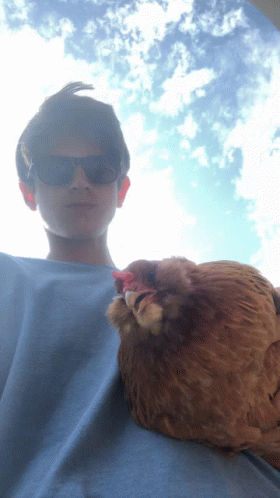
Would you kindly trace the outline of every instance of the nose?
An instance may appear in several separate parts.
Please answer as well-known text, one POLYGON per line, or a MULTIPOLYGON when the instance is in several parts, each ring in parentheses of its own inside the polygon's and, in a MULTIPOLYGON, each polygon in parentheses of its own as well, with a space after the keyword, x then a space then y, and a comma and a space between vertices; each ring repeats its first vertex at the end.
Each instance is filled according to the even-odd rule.
POLYGON ((73 189, 83 189, 90 188, 91 184, 88 180, 86 174, 84 170, 81 166, 76 166, 74 173, 73 179, 70 184, 70 188, 73 189))

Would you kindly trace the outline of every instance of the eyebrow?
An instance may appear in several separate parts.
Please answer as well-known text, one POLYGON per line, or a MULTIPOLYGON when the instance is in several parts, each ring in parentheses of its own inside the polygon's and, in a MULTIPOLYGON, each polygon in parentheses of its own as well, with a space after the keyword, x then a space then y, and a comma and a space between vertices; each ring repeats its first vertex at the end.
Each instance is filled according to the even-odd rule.
POLYGON ((51 158, 59 158, 73 160, 77 160, 82 161, 84 160, 97 158, 109 156, 111 155, 109 154, 89 155, 88 156, 78 157, 74 156, 70 156, 55 154, 51 154, 47 156, 51 158))

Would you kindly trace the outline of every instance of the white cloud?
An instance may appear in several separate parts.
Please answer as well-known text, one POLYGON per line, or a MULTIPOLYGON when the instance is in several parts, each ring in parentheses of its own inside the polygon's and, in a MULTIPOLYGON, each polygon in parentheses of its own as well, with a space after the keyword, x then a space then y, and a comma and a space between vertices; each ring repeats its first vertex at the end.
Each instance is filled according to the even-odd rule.
MULTIPOLYGON (((161 56, 161 47, 160 43, 169 32, 173 32, 175 27, 182 17, 192 16, 194 0, 166 0, 162 2, 143 0, 139 0, 131 4, 127 4, 119 8, 109 8, 102 20, 98 19, 98 24, 106 33, 106 38, 95 47, 95 54, 99 54, 102 46, 106 45, 110 52, 110 57, 119 63, 119 52, 123 61, 129 65, 129 71, 126 70, 126 77, 123 82, 124 88, 132 90, 129 100, 132 104, 139 96, 140 91, 151 91, 157 66, 156 62, 161 56)), ((183 43, 175 42, 174 49, 180 51, 181 62, 186 72, 186 61, 182 61, 187 53, 183 43)), ((176 66, 178 57, 169 53, 166 71, 170 70, 169 63, 176 66)))
POLYGON ((5 2, 7 8, 8 14, 10 20, 14 20, 27 21, 29 17, 30 13, 34 7, 34 3, 27 0, 9 0, 5 2))
POLYGON ((206 94, 206 93, 205 89, 204 89, 198 88, 200 89, 196 89, 195 93, 197 98, 201 98, 205 96, 206 94))
MULTIPOLYGON (((280 53, 279 46, 264 44, 260 38, 256 42, 256 35, 254 32, 252 52, 247 59, 258 65, 258 73, 254 75, 254 88, 246 87, 241 93, 243 99, 249 94, 248 106, 243 108, 243 116, 237 123, 235 127, 229 134, 224 145, 224 161, 231 157, 233 150, 240 147, 243 157, 243 164, 239 177, 236 181, 236 194, 248 200, 248 216, 254 223, 256 232, 260 239, 261 248, 251 259, 252 264, 257 264, 264 274, 280 286, 280 266, 278 262, 280 251, 280 234, 279 230, 280 220, 280 162, 279 139, 276 134, 280 127, 280 89, 279 85, 280 77, 280 53), (262 59, 265 52, 266 58, 262 59), (265 70, 269 68, 269 73, 265 70), (266 74, 270 74, 269 79, 266 74)), ((246 39, 249 44, 253 40, 246 39)))
POLYGON ((199 147, 195 149, 191 156, 192 158, 196 158, 201 166, 208 167, 208 161, 204 147, 199 147))
POLYGON ((178 30, 183 33, 189 33, 194 36, 198 31, 198 27, 196 23, 194 22, 193 21, 193 16, 189 15, 189 16, 184 17, 182 21, 178 24, 178 30))
POLYGON ((255 266, 257 266, 265 277, 268 278, 275 287, 280 287, 280 274, 279 265, 280 243, 280 231, 279 227, 276 227, 270 235, 266 234, 266 237, 262 239, 261 248, 251 258, 250 263, 255 266))
POLYGON ((157 133, 156 129, 145 130, 145 124, 143 115, 140 113, 133 114, 124 122, 122 127, 125 137, 129 137, 129 142, 128 146, 131 154, 138 152, 140 148, 144 145, 154 144, 157 139, 157 133))
POLYGON ((143 2, 143 1, 136 4, 137 8, 134 12, 126 17, 125 24, 128 30, 134 34, 135 38, 138 38, 138 30, 140 31, 142 40, 145 41, 146 48, 152 45, 155 39, 161 39, 165 36, 166 26, 166 13, 160 4, 155 1, 149 2, 143 2))
MULTIPOLYGON (((110 5, 115 1, 113 0, 88 0, 92 3, 96 5, 101 5, 106 4, 106 5, 110 4, 110 5)), ((71 0, 73 2, 77 2, 80 0, 71 0)), ((60 0, 61 1, 66 1, 66 2, 70 0, 60 0)))
POLYGON ((200 16, 199 25, 203 31, 209 33, 213 36, 217 37, 221 37, 233 32, 236 27, 248 27, 247 21, 242 8, 235 10, 231 10, 222 17, 219 10, 209 11, 204 14, 200 16))
POLYGON ((193 57, 190 52, 182 42, 176 41, 172 46, 168 54, 166 68, 169 73, 174 71, 179 64, 180 66, 182 73, 186 73, 190 67, 191 63, 193 63, 193 57))
POLYGON ((178 22, 183 14, 185 15, 194 13, 193 12, 194 6, 194 0, 165 0, 165 2, 164 2, 167 7, 167 16, 168 22, 172 21, 174 22, 178 22))
POLYGON ((193 8, 194 0, 167 0, 163 3, 165 8, 156 1, 139 0, 136 4, 136 8, 134 12, 126 16, 124 22, 126 27, 134 36, 139 42, 142 38, 142 41, 146 50, 153 44, 155 40, 162 40, 170 27, 170 23, 176 23, 180 20, 182 15, 191 14, 193 8), (139 35, 138 33, 141 33, 140 40, 138 39, 139 35))
POLYGON ((12 136, 18 135, 27 121, 37 110, 46 95, 56 91, 70 81, 81 80, 87 82, 93 82, 96 89, 94 93, 96 98, 104 97, 106 101, 118 100, 121 90, 115 96, 108 86, 109 72, 100 64, 89 64, 82 60, 76 60, 70 55, 65 55, 63 38, 57 36, 47 41, 30 27, 26 26, 15 33, 7 29, 0 32, 0 45, 9 49, 0 51, 0 66, 5 78, 1 78, 0 85, 1 122, 7 134, 10 132, 12 136))
POLYGON ((0 2, 0 22, 3 23, 5 22, 6 18, 3 2, 0 2))
POLYGON ((129 89, 129 88, 134 91, 134 100, 138 97, 141 89, 150 91, 152 88, 153 78, 153 74, 156 68, 156 64, 149 64, 145 62, 144 58, 139 46, 135 42, 135 46, 132 47, 131 52, 126 55, 126 60, 130 66, 130 70, 126 78, 123 83, 124 88, 129 89))
POLYGON ((90 21, 89 20, 83 30, 84 34, 85 32, 88 37, 94 37, 96 35, 97 29, 97 25, 95 21, 91 20, 90 21))
POLYGON ((208 84, 215 79, 216 75, 214 69, 205 68, 194 70, 186 74, 182 69, 180 65, 178 65, 175 70, 172 77, 165 80, 162 86, 165 91, 158 101, 151 104, 149 108, 153 111, 159 111, 166 115, 172 116, 176 116, 183 107, 191 102, 193 97, 192 95, 195 90, 208 84))
POLYGON ((49 39, 58 36, 65 39, 73 35, 76 30, 73 24, 70 19, 66 18, 60 18, 54 14, 49 14, 44 20, 44 22, 40 25, 39 30, 40 34, 42 34, 45 38, 49 39))
POLYGON ((182 141, 181 140, 180 146, 181 148, 186 149, 188 149, 186 150, 190 149, 190 142, 186 139, 182 141))
POLYGON ((197 123, 194 119, 191 113, 186 116, 182 125, 177 126, 177 130, 178 130, 180 134, 191 139, 194 139, 199 128, 198 124, 197 123))
POLYGON ((150 171, 147 165, 147 171, 143 172, 142 168, 145 157, 134 157, 132 162, 134 167, 130 175, 132 184, 126 200, 122 209, 118 210, 116 217, 109 231, 109 244, 114 262, 119 268, 123 268, 132 261, 138 259, 159 259, 176 255, 180 255, 195 261, 199 261, 199 255, 196 247, 190 244, 188 238, 189 232, 196 221, 194 217, 189 215, 176 199, 176 195, 174 190, 173 171, 171 167, 154 172, 150 171))

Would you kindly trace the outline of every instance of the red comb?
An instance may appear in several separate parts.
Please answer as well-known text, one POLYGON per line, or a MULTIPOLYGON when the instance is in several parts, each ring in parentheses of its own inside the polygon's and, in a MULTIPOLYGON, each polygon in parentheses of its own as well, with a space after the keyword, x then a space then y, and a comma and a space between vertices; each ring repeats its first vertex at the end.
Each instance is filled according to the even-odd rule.
POLYGON ((120 272, 116 271, 112 271, 112 276, 116 279, 115 284, 116 289, 118 293, 123 294, 128 290, 131 290, 131 286, 135 287, 134 278, 134 277, 133 273, 126 271, 122 271, 120 272))
POLYGON ((112 276, 116 279, 122 280, 124 284, 128 284, 134 280, 134 276, 133 273, 124 271, 119 272, 115 271, 112 271, 112 276))

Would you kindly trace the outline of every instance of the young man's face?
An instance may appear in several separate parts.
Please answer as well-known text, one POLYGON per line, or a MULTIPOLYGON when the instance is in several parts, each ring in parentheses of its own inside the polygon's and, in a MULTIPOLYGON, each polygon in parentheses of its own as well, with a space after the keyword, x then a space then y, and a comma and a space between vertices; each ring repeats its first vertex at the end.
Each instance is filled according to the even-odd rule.
MULTIPOLYGON (((37 175, 35 181, 35 192, 34 197, 45 227, 49 232, 65 238, 76 239, 90 239, 98 237, 106 232, 109 224, 113 218, 117 207, 119 205, 118 196, 118 188, 117 181, 103 185, 91 183, 87 178, 85 171, 79 166, 77 166, 73 179, 68 185, 62 186, 50 186, 41 182, 37 175)), ((101 150, 97 144, 92 144, 86 143, 79 139, 66 139, 60 138, 56 143, 51 150, 51 154, 61 156, 76 157, 80 158, 95 155, 99 156, 105 154, 106 150, 101 150)))

